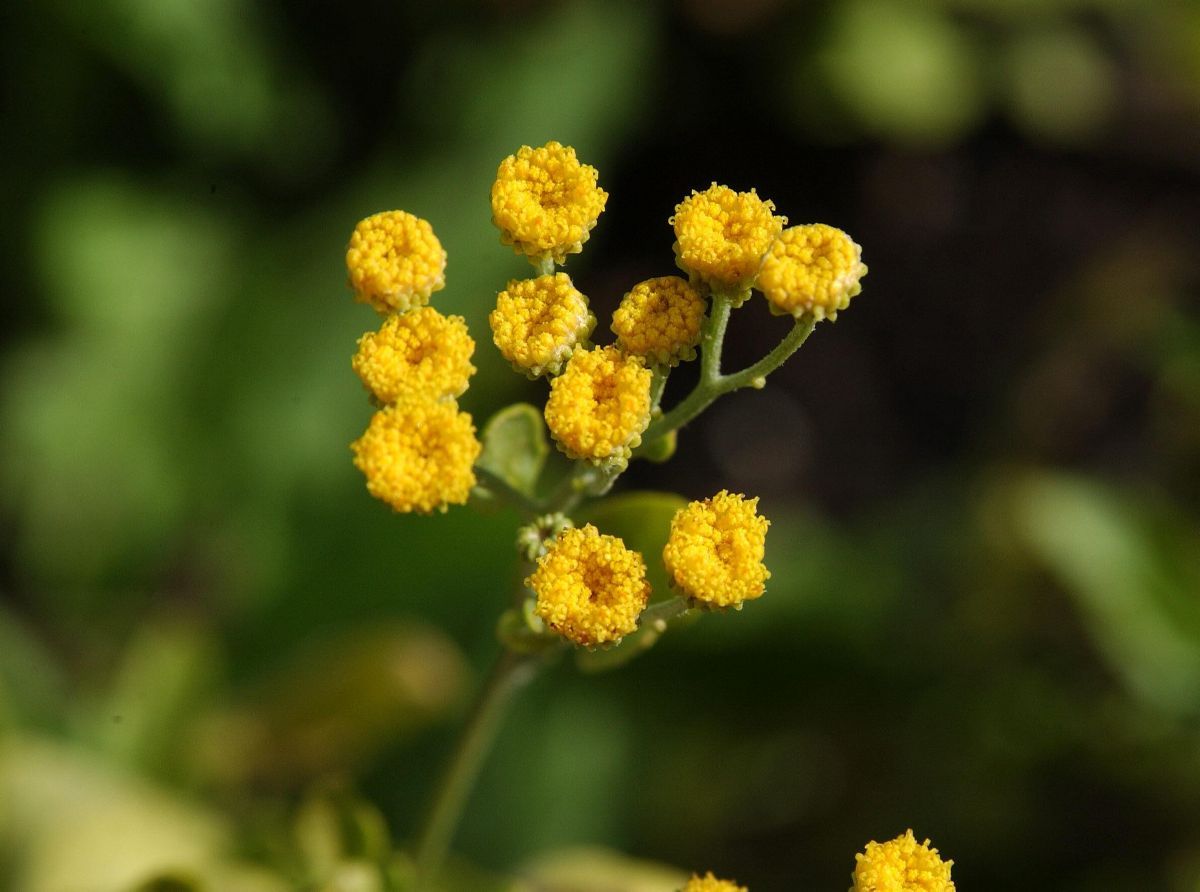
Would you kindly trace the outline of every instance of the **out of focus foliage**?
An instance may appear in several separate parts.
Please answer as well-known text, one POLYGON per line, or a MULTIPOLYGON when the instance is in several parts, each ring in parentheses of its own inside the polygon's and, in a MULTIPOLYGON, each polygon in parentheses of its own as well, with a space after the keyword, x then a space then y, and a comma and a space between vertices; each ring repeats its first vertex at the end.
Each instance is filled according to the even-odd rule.
MULTIPOLYGON (((465 314, 480 345, 467 408, 481 421, 504 401, 541 394, 516 382, 488 341, 485 317, 498 287, 524 270, 491 229, 486 194, 498 160, 524 142, 567 141, 600 170, 611 204, 574 276, 604 317, 631 282, 672 270, 668 216, 679 197, 714 180, 761 189, 796 219, 825 219, 852 232, 872 269, 864 295, 760 393, 737 395, 684 433, 672 463, 633 470, 637 486, 703 497, 723 487, 763 494, 772 580, 767 596, 737 615, 705 617, 617 674, 581 677, 566 665, 526 693, 484 777, 460 839, 462 888, 624 889, 673 890, 682 873, 650 861, 733 874, 757 892, 844 887, 855 849, 913 826, 953 858, 961 889, 1200 890, 1200 375, 1200 13, 1192 2, 1116 0, 681 0, 673 5, 595 0, 328 4, 53 0, 3 11, 4 97, 0 439, 0 888, 27 891, 382 889, 405 881, 404 842, 413 832, 516 573, 509 515, 394 518, 364 494, 346 450, 366 416, 348 356, 372 318, 345 291, 340 253, 355 219, 397 206, 430 218, 451 256, 440 308, 465 314)), ((780 329, 760 305, 740 309, 732 351, 758 356, 780 329)))

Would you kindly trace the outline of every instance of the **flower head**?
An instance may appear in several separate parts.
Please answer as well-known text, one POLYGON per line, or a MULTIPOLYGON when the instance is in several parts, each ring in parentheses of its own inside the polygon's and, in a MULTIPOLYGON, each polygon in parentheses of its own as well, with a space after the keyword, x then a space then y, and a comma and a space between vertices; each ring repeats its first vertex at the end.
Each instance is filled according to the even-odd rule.
POLYGON ((398 512, 430 513, 434 510, 445 510, 448 504, 465 504, 476 479, 472 468, 481 450, 470 415, 459 411, 455 402, 416 397, 409 397, 374 414, 365 433, 351 445, 355 465, 366 475, 368 491, 398 512))
POLYGON ((676 276, 665 276, 642 281, 626 294, 613 316, 612 329, 618 338, 618 344, 625 353, 641 356, 653 364, 674 366, 681 360, 694 358, 706 309, 706 301, 688 281, 676 276))
POLYGON ((739 885, 734 881, 718 879, 709 871, 705 876, 693 875, 680 892, 748 892, 747 888, 739 885))
POLYGON ((672 520, 668 540, 663 552, 664 563, 675 585, 687 596, 715 607, 739 607, 743 601, 757 598, 762 595, 770 573, 762 563, 769 521, 756 513, 758 498, 749 499, 723 490, 710 499, 692 502, 677 512, 672 520))
POLYGON ((756 283, 769 302, 773 313, 797 316, 810 313, 819 321, 826 318, 836 319, 837 313, 849 305, 850 299, 861 292, 860 280, 867 272, 867 267, 861 261, 861 248, 842 230, 823 224, 811 224, 792 227, 784 231, 771 247, 765 259, 756 283))
POLYGON ((622 467, 640 441, 641 435, 649 424, 651 407, 650 390, 652 375, 639 358, 624 355, 614 346, 575 351, 561 375, 551 380, 551 390, 544 413, 548 428, 563 452, 571 458, 587 460, 597 465, 622 467))
POLYGON ((352 360, 352 368, 375 397, 383 404, 394 403, 406 395, 419 395, 435 399, 460 396, 467 388, 470 376, 476 371, 470 361, 475 345, 461 316, 444 316, 431 307, 422 307, 408 313, 388 316, 378 331, 365 333, 358 341, 358 349, 352 360))
POLYGON ((502 354, 516 369, 534 377, 544 374, 557 375, 576 346, 589 336, 596 322, 585 296, 576 289, 565 272, 509 282, 507 288, 498 295, 496 308, 489 317, 495 343, 502 354))
POLYGON ((636 629, 637 621, 649 598, 650 586, 645 577, 645 562, 640 554, 627 548, 620 538, 600 533, 589 523, 582 528, 568 528, 547 546, 547 551, 539 560, 535 571, 525 582, 537 596, 536 613, 550 628, 580 646, 594 646, 614 642, 636 629))
POLYGON ((885 843, 870 842, 863 853, 856 854, 856 864, 852 876, 854 884, 849 892, 955 892, 955 885, 950 877, 953 861, 943 861, 935 848, 931 848, 929 839, 919 844, 910 829, 905 834, 885 843))
POLYGON ((404 211, 389 211, 376 214, 359 222, 351 237, 346 256, 349 281, 357 300, 369 304, 381 313, 402 312, 427 303, 432 293, 443 288, 446 254, 428 222, 404 211))
POLYGON ((677 238, 674 247, 678 266, 693 277, 707 282, 715 291, 738 292, 748 288, 760 268, 763 257, 786 223, 786 218, 774 215, 774 203, 760 198, 756 192, 738 193, 727 187, 715 183, 703 192, 695 191, 678 205, 671 220, 677 238))
POLYGON ((561 264, 568 253, 579 253, 606 204, 608 194, 598 186, 596 168, 579 163, 574 148, 552 141, 539 148, 524 147, 501 162, 491 193, 493 221, 500 230, 502 243, 513 246, 515 252, 536 259, 549 257, 561 264))

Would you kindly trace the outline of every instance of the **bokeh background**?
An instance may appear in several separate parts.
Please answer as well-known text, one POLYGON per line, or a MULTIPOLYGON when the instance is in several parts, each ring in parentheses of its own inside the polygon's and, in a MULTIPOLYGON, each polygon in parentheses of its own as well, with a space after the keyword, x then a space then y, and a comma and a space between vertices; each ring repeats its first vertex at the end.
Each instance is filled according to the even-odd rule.
MULTIPOLYGON (((584 676, 565 660, 523 693, 488 764, 458 841, 462 889, 500 889, 515 872, 555 889, 664 889, 655 868, 562 851, 593 845, 636 859, 735 876, 756 892, 846 889, 855 850, 912 827, 952 857, 961 890, 1200 890, 1200 7, 1185 0, 758 0, 288 3, 281 0, 48 0, 3 7, 0 437, 0 888, 22 892, 116 892, 159 875, 156 889, 373 889, 370 862, 411 837, 472 689, 496 651, 493 623, 516 579, 512 513, 396 517, 368 497, 346 449, 370 415, 348 357, 375 315, 349 299, 341 252, 357 218, 398 206, 430 219, 449 252, 448 285, 435 304, 470 320, 480 371, 463 403, 480 420, 512 400, 542 401, 544 388, 511 374, 490 344, 485 317, 499 287, 529 269, 497 241, 486 198, 498 161, 524 143, 567 141, 597 168, 612 198, 586 250, 567 266, 603 321, 630 283, 674 269, 668 218, 680 197, 715 180, 770 196, 793 222, 828 221, 855 236, 871 269, 862 295, 759 391, 731 396, 689 428, 670 464, 634 467, 620 486, 703 497, 722 487, 760 494, 771 527, 769 595, 738 614, 705 616, 620 672, 584 676)), ((756 299, 734 315, 729 352, 735 365, 761 355, 787 328, 756 299)))

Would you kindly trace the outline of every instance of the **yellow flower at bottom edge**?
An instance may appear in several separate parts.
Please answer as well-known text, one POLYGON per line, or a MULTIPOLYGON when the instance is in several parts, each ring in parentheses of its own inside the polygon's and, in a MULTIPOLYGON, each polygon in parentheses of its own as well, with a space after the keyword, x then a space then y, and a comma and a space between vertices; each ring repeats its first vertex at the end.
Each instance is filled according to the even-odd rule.
POLYGON ((869 842, 864 852, 856 854, 856 865, 852 876, 853 884, 849 892, 955 892, 955 885, 950 877, 953 861, 943 861, 928 839, 919 844, 910 829, 903 835, 884 843, 869 842))
POLYGON ((465 504, 476 481, 473 467, 481 449, 470 414, 460 412, 454 402, 410 397, 375 413, 363 435, 351 445, 355 465, 364 473, 370 494, 387 503, 397 512, 430 513, 435 510, 445 510, 448 504, 465 504))
POLYGON ((707 872, 705 876, 693 875, 680 892, 748 892, 747 887, 740 886, 734 881, 717 879, 712 872, 707 872))
POLYGON ((346 252, 346 259, 349 281, 357 300, 369 304, 381 313, 404 312, 427 303, 432 294, 445 286, 446 253, 428 221, 404 211, 387 211, 367 217, 356 225, 346 252))
POLYGON ((409 394, 433 398, 458 397, 467 389, 470 377, 477 371, 470 361, 475 345, 462 316, 444 316, 432 307, 422 307, 408 313, 388 316, 378 331, 365 333, 358 341, 358 349, 352 360, 352 368, 375 397, 383 404, 394 403, 409 394))
POLYGON ((548 374, 556 375, 578 344, 589 336, 596 322, 585 296, 575 288, 569 276, 562 272, 524 280, 510 281, 506 289, 498 293, 496 309, 488 316, 494 342, 501 353, 516 369, 532 377, 548 374))
POLYGON ((770 522, 756 513, 758 498, 749 499, 723 490, 710 499, 692 502, 677 512, 672 520, 668 540, 663 552, 664 563, 674 583, 686 596, 716 607, 737 607, 744 601, 761 597, 770 574, 762 562, 765 550, 765 537, 770 522))
POLYGON ((556 263, 562 264, 567 254, 580 252, 606 203, 608 194, 597 185, 597 172, 594 167, 579 163, 574 148, 552 141, 538 148, 524 146, 515 154, 507 157, 499 166, 491 192, 493 222, 501 230, 501 243, 513 246, 515 252, 534 259, 549 257, 556 263))
POLYGON ((835 321, 838 311, 846 308, 852 298, 862 291, 860 279, 869 271, 861 261, 861 248, 845 232, 824 224, 810 224, 790 228, 784 231, 768 252, 755 285, 766 297, 773 313, 798 317, 809 312, 819 321, 826 318, 835 321))
POLYGON ((548 545, 534 572, 524 583, 537 595, 536 614, 554 631, 578 645, 588 647, 616 642, 636 629, 638 618, 648 602, 650 591, 644 560, 640 554, 627 548, 621 539, 600 533, 592 524, 579 528, 568 528, 548 545))
POLYGON ((716 291, 731 293, 746 290, 757 274, 764 256, 787 222, 785 217, 774 215, 774 202, 761 199, 753 189, 747 193, 736 192, 728 187, 714 183, 704 192, 695 191, 678 205, 670 221, 676 236, 674 247, 678 266, 689 274, 706 282, 716 291))
POLYGON ((650 393, 652 375, 639 358, 624 355, 614 346, 575 351, 561 375, 551 380, 551 391, 544 410, 547 426, 562 451, 571 458, 587 460, 599 466, 624 466, 649 423, 651 406, 650 393))
POLYGON ((697 289, 679 276, 665 276, 646 280, 636 285, 625 295, 613 316, 611 328, 618 338, 618 345, 625 353, 641 356, 653 364, 672 366, 695 357, 707 304, 697 289))

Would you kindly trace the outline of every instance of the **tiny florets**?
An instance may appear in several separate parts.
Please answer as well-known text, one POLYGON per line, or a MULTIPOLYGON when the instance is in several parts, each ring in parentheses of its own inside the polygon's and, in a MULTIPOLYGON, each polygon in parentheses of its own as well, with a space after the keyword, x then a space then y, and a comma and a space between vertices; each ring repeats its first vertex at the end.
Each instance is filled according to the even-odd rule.
POLYGON ((466 389, 475 369, 470 360, 475 346, 462 316, 444 316, 432 307, 422 307, 408 313, 388 316, 378 331, 365 333, 358 341, 358 349, 352 360, 352 369, 381 404, 393 403, 407 395, 424 396, 435 399, 460 396, 466 389))
POLYGON ((432 293, 442 289, 445 284, 446 255, 429 222, 404 211, 387 211, 370 216, 358 223, 351 237, 346 256, 349 283, 358 301, 370 304, 381 313, 404 312, 427 303, 432 293))
POLYGON ((608 194, 597 185, 597 170, 593 167, 580 163, 573 148, 552 141, 539 148, 524 147, 501 162, 491 193, 493 222, 500 229, 502 242, 513 247, 515 252, 537 260, 548 257, 561 264, 568 253, 579 253, 606 204, 608 194))
POLYGON ((496 308, 489 316, 494 341, 503 356, 518 370, 534 377, 544 374, 557 375, 578 344, 589 336, 596 322, 585 296, 577 290, 564 272, 509 282, 507 288, 499 293, 496 308))
POLYGON ((692 502, 677 512, 672 520, 668 540, 663 552, 664 562, 673 582, 686 596, 716 607, 739 607, 743 601, 761 597, 770 574, 764 565, 765 537, 770 522, 756 513, 758 498, 749 499, 723 490, 710 499, 692 502))
POLYGON ((627 548, 620 538, 601 534, 592 524, 566 529, 548 545, 534 572, 525 582, 537 596, 536 613, 553 630, 578 645, 590 647, 615 642, 636 629, 637 621, 649 598, 650 586, 645 577, 645 562, 640 554, 627 548))
POLYGON ((355 465, 366 475, 368 491, 398 512, 430 513, 434 510, 445 510, 448 504, 465 504, 476 481, 473 466, 481 450, 470 415, 459 411, 455 402, 410 397, 376 412, 364 434, 351 445, 355 465))
POLYGON ((737 293, 748 288, 759 270, 763 257, 786 223, 786 217, 774 215, 774 202, 761 199, 754 190, 743 194, 715 183, 703 192, 695 191, 678 205, 670 222, 674 228, 676 239, 674 246, 678 266, 694 278, 706 281, 716 292, 737 293))
POLYGON ((861 248, 842 230, 823 224, 811 224, 792 227, 784 231, 768 251, 756 283, 769 302, 773 313, 800 316, 807 313, 819 321, 826 318, 836 319, 837 313, 849 305, 850 299, 861 292, 861 279, 867 272, 867 267, 861 261, 861 248))
POLYGON ((627 356, 614 347, 609 346, 586 350, 576 350, 562 374, 551 381, 551 390, 544 413, 547 426, 562 451, 571 458, 588 460, 594 464, 609 467, 623 467, 650 421, 651 402, 650 391, 652 374, 639 357, 627 356))
POLYGON ((680 892, 748 892, 747 887, 740 886, 734 881, 718 879, 713 873, 708 872, 703 877, 694 874, 680 892))
POLYGON ((626 353, 641 356, 652 364, 672 366, 695 357, 707 302, 689 282, 676 275, 649 279, 638 284, 625 295, 613 316, 612 329, 617 336, 619 347, 626 353))
POLYGON ((853 884, 849 892, 955 892, 955 885, 950 877, 953 861, 943 861, 928 839, 921 843, 917 842, 910 828, 904 835, 884 843, 869 842, 864 852, 856 854, 856 865, 852 874, 853 884))

